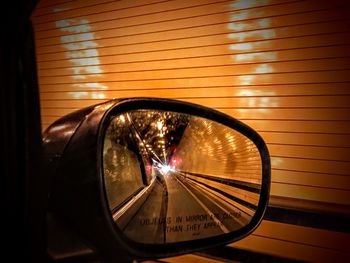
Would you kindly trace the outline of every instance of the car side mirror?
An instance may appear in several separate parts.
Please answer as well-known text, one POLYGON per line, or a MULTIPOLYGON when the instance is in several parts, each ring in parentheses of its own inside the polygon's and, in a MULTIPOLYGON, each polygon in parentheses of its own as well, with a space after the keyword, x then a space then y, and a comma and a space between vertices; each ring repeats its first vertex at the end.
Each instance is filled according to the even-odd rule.
POLYGON ((239 240, 253 231, 261 221, 268 203, 270 183, 270 159, 267 147, 262 138, 252 129, 238 120, 217 111, 198 105, 167 99, 145 98, 113 100, 77 111, 62 118, 51 125, 44 133, 44 146, 51 175, 49 199, 49 212, 79 234, 99 251, 115 258, 122 253, 143 258, 156 258, 172 256, 191 252, 239 240))

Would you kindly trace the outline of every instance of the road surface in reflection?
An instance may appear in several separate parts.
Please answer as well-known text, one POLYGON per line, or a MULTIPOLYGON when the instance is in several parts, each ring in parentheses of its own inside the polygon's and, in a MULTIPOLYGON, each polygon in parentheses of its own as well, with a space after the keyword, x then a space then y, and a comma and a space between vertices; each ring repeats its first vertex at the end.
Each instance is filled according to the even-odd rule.
POLYGON ((134 215, 130 216, 129 223, 122 229, 128 238, 141 243, 156 243, 160 244, 184 241, 205 238, 220 235, 241 228, 249 222, 250 217, 229 202, 222 196, 214 191, 210 190, 180 173, 172 171, 165 175, 158 174, 155 185, 146 200, 134 215))

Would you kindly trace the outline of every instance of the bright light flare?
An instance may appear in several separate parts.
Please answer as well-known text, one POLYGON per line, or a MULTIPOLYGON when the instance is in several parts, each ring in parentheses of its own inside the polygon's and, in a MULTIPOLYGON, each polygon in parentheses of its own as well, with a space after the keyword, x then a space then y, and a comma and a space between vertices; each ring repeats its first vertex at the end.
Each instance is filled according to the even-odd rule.
POLYGON ((162 174, 163 175, 169 174, 167 173, 169 172, 173 169, 168 165, 161 165, 160 171, 162 174))
POLYGON ((160 130, 162 130, 163 126, 163 123, 159 121, 157 123, 157 128, 160 130))
POLYGON ((157 161, 156 162, 153 158, 154 165, 155 163, 155 167, 162 175, 166 175, 170 172, 175 171, 174 167, 170 165, 161 163, 157 161))

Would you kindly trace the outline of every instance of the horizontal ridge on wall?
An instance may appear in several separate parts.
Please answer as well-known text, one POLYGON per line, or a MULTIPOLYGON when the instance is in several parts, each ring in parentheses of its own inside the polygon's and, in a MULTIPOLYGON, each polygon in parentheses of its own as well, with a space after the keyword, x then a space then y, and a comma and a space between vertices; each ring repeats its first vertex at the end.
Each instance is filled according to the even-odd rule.
MULTIPOLYGON (((312 214, 316 210, 331 216, 335 213, 348 214, 350 207, 350 8, 348 1, 304 0, 237 0, 233 1, 211 0, 185 1, 181 0, 167 1, 162 0, 118 1, 103 0, 93 1, 60 1, 41 1, 32 17, 35 31, 43 130, 59 118, 75 110, 114 98, 141 97, 157 97, 177 99, 211 107, 240 120, 259 132, 267 144, 271 157, 272 172, 271 207, 276 206, 286 209, 299 209, 312 214)), ((249 237, 230 246, 296 259, 321 262, 334 257, 338 259, 344 254, 344 243, 335 242, 336 238, 347 241, 350 237, 334 232, 307 227, 278 223, 264 220, 261 226, 249 237)), ((318 222, 308 222, 312 226, 318 222)))

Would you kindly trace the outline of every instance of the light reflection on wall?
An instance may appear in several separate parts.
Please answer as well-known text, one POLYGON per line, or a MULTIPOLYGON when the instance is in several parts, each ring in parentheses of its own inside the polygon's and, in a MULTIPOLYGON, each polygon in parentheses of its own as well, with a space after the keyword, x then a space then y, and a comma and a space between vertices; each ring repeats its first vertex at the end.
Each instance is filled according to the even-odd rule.
POLYGON ((246 8, 255 7, 260 5, 264 5, 270 2, 270 0, 235 0, 237 1, 232 1, 232 3, 230 5, 231 8, 234 9, 242 9, 246 8))
POLYGON ((75 99, 84 98, 88 97, 92 99, 105 99, 105 94, 97 92, 89 92, 83 91, 81 92, 66 92, 71 98, 75 99))
POLYGON ((102 75, 103 71, 99 57, 99 53, 97 49, 98 45, 95 40, 94 33, 90 32, 94 28, 89 25, 89 21, 86 19, 69 19, 65 20, 60 20, 55 23, 57 28, 61 31, 71 33, 70 35, 65 35, 60 37, 61 44, 67 51, 65 55, 73 66, 69 68, 72 72, 72 76, 73 82, 80 81, 85 83, 74 83, 73 86, 82 91, 66 93, 73 99, 105 99, 107 95, 102 91, 108 89, 107 85, 102 85, 96 81, 102 75), (95 90, 92 92, 84 90, 95 90), (90 78, 93 82, 89 82, 90 78))
MULTIPOLYGON (((242 75, 238 77, 240 85, 244 86, 245 90, 240 92, 238 95, 243 96, 245 101, 248 101, 249 107, 256 108, 261 112, 269 112, 269 107, 277 107, 278 105, 277 99, 273 97, 276 93, 269 91, 264 91, 261 87, 258 91, 255 85, 259 85, 260 80, 268 81, 271 77, 270 73, 274 72, 273 65, 265 63, 270 61, 277 60, 277 56, 276 52, 257 52, 259 49, 264 48, 271 47, 271 43, 265 40, 271 39, 276 37, 276 33, 274 29, 265 29, 270 26, 270 18, 257 19, 245 21, 241 20, 252 18, 256 11, 251 11, 250 8, 265 4, 269 4, 270 0, 238 0, 231 2, 230 7, 233 11, 236 9, 248 8, 238 12, 234 12, 230 17, 231 21, 239 20, 236 22, 232 22, 228 24, 227 28, 233 32, 227 35, 227 37, 232 40, 232 44, 230 44, 229 49, 235 53, 231 57, 235 64, 244 63, 252 63, 256 65, 252 69, 251 74, 242 75), (250 30, 246 32, 241 32, 244 30, 250 30)), ((250 109, 238 109, 242 112, 246 112, 250 109)))
POLYGON ((60 12, 68 10, 70 10, 70 8, 68 7, 59 7, 57 8, 53 8, 53 12, 57 13, 60 12))

